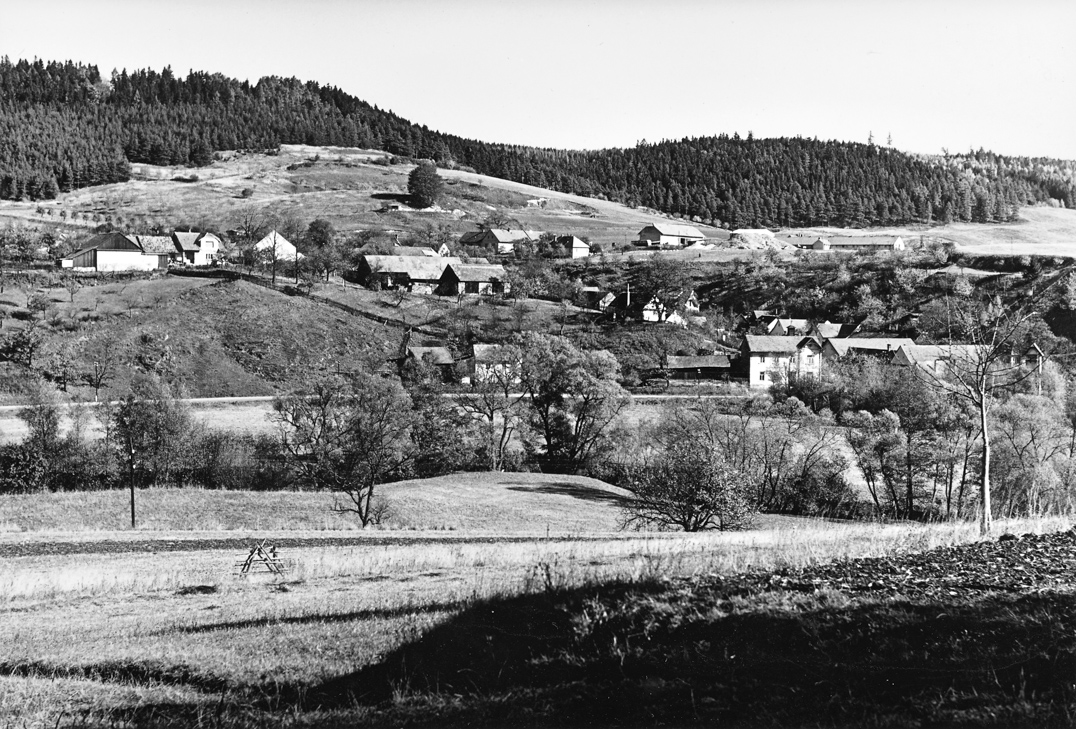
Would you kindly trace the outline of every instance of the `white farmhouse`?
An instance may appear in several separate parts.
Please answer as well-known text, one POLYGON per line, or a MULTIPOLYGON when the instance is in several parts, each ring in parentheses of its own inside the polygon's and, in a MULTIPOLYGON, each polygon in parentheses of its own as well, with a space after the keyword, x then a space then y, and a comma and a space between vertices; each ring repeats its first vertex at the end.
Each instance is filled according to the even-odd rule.
POLYGON ((762 388, 769 387, 780 377, 786 378, 790 375, 819 377, 821 372, 821 345, 814 337, 798 337, 746 335, 741 348, 741 355, 748 364, 748 382, 750 388, 762 388))

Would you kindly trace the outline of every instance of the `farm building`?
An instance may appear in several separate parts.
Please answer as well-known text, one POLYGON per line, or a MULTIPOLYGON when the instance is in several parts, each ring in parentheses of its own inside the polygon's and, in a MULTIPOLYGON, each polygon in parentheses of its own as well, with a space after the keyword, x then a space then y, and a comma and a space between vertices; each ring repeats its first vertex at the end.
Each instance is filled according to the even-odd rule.
POLYGON ((892 363, 899 366, 915 366, 937 373, 944 372, 954 360, 964 367, 974 368, 979 358, 985 354, 985 347, 980 345, 958 344, 924 345, 906 344, 897 348, 893 355, 892 363))
POLYGON ((495 247, 498 253, 508 255, 514 252, 515 244, 519 242, 537 242, 543 233, 539 231, 497 229, 488 229, 483 231, 477 231, 466 233, 460 238, 460 243, 464 245, 481 246, 491 249, 495 247))
POLYGON ((510 293, 510 287, 507 281, 507 275, 503 266, 499 264, 465 264, 454 261, 445 267, 439 281, 437 293, 447 296, 465 294, 498 295, 510 293))
POLYGON ((167 268, 169 256, 164 254, 146 253, 135 239, 117 232, 99 234, 91 239, 85 247, 59 262, 60 267, 84 271, 93 270, 101 272, 136 271, 149 271, 167 268))
POLYGON ((831 361, 838 360, 851 355, 863 355, 880 357, 888 361, 899 347, 914 345, 913 339, 896 337, 888 338, 880 337, 878 338, 841 338, 827 339, 823 345, 822 356, 825 361, 831 361))
POLYGON ((747 365, 748 385, 752 388, 763 388, 772 385, 777 378, 791 375, 818 377, 821 371, 821 356, 822 346, 814 337, 782 336, 768 336, 746 335, 741 346, 741 358, 747 365))
MULTIPOLYGON (((211 265, 217 258, 223 246, 221 240, 212 233, 190 232, 181 232, 177 231, 172 234, 172 241, 182 260, 189 264, 199 266, 211 265)), ((294 246, 293 255, 289 257, 282 253, 279 254, 280 258, 286 258, 290 260, 294 258, 294 246)))
POLYGON ((383 288, 401 288, 418 293, 434 293, 440 283, 442 275, 448 265, 462 263, 458 258, 451 258, 418 256, 366 255, 361 257, 356 274, 359 282, 368 286, 376 284, 383 288))
POLYGON ((281 235, 276 230, 271 231, 254 246, 254 250, 263 255, 277 258, 279 260, 292 261, 303 258, 303 254, 299 253, 293 244, 288 241, 281 235))
POLYGON ((564 251, 561 255, 566 258, 576 259, 589 256, 591 251, 589 244, 574 235, 558 236, 554 242, 564 251))
POLYGON ((712 354, 714 355, 686 356, 668 356, 665 369, 668 379, 686 381, 710 381, 727 379, 731 372, 731 363, 727 354, 712 354))
POLYGON ((818 238, 808 246, 811 250, 826 251, 870 251, 905 250, 905 244, 902 237, 856 236, 846 236, 842 237, 818 238))
POLYGON ((639 232, 636 244, 641 246, 652 247, 682 247, 705 240, 705 236, 696 228, 692 226, 668 223, 659 223, 646 226, 639 232))

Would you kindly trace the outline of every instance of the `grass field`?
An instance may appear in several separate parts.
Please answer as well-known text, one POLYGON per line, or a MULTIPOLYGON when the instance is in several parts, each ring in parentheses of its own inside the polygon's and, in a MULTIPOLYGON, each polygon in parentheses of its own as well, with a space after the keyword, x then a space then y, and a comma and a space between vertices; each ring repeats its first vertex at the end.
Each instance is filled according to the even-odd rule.
MULTIPOLYGON (((766 519, 754 531, 725 534, 625 534, 607 530, 616 490, 578 478, 568 490, 562 478, 510 475, 399 484, 391 494, 401 509, 421 509, 435 523, 463 511, 459 541, 283 550, 292 570, 281 577, 232 575, 242 551, 213 550, 6 557, 0 584, 0 724, 31 727, 65 725, 212 726, 393 726, 408 721, 436 726, 477 720, 474 714, 453 722, 454 699, 421 698, 403 686, 384 704, 373 706, 318 699, 320 690, 378 663, 384 656, 487 604, 602 584, 657 585, 674 578, 800 566, 856 556, 891 554, 974 540, 974 525, 895 525, 847 524, 795 519, 766 519), (522 542, 499 542, 493 531, 534 528, 532 513, 541 509, 579 520, 577 539, 550 540, 539 534, 522 542), (485 513, 472 510, 475 497, 490 505, 485 513)), ((139 493, 145 508, 174 512, 171 528, 238 529, 252 539, 286 534, 260 530, 287 522, 288 529, 338 528, 310 513, 324 514, 324 502, 302 501, 311 494, 228 494, 197 492, 139 493), (281 521, 247 531, 258 514, 272 514, 281 521)), ((7 524, 39 511, 34 533, 0 535, 0 544, 61 543, 99 539, 196 539, 238 532, 85 532, 78 529, 115 529, 106 495, 85 493, 83 502, 57 494, 3 501, 7 524)), ((522 694, 496 698, 496 725, 504 725, 504 709, 529 725, 542 725, 543 710, 522 694)), ((1053 523, 999 524, 1013 531, 1050 529, 1053 523)), ((377 531, 372 536, 416 533, 377 531)))

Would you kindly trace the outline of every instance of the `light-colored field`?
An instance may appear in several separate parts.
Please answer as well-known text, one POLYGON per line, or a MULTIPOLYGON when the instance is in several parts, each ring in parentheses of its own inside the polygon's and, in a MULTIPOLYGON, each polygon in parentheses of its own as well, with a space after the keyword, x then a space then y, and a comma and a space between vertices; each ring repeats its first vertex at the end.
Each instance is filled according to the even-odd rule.
MULTIPOLYGON (((523 543, 348 547, 292 550, 281 555, 292 563, 291 572, 281 578, 232 576, 234 562, 244 555, 230 552, 163 552, 159 554, 13 558, 6 560, 0 587, 0 722, 40 728, 71 720, 95 725, 141 710, 143 722, 194 725, 212 720, 226 726, 303 725, 355 725, 367 715, 362 707, 338 708, 327 714, 298 702, 304 688, 363 668, 484 598, 611 580, 633 580, 730 573, 747 569, 805 565, 847 557, 887 554, 975 540, 974 525, 855 525, 793 520, 772 529, 734 534, 675 535, 560 542, 538 539, 523 543)), ((1060 528, 1060 523, 999 523, 999 530, 1036 531, 1060 528)))
MULTIPOLYGON (((619 528, 619 506, 628 493, 598 480, 577 476, 522 473, 464 473, 426 479, 379 485, 376 493, 391 506, 380 531, 395 529, 457 531, 471 533, 557 535, 616 532, 619 528)), ((338 496, 325 492, 247 492, 160 488, 136 491, 139 531, 161 532, 188 531, 352 531, 360 528, 356 518, 332 511, 338 496)), ((0 538, 24 538, 29 532, 106 532, 125 529, 129 521, 129 492, 117 491, 7 495, 0 499, 0 538)))

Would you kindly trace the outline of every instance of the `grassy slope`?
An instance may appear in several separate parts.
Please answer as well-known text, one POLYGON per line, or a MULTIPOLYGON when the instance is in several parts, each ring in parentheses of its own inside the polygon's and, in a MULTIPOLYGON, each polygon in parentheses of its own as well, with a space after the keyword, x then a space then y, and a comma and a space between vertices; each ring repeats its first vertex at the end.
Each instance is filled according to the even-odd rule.
MULTIPOLYGON (((95 347, 108 348, 119 358, 115 378, 102 395, 122 391, 141 362, 164 357, 161 369, 172 380, 182 382, 188 397, 268 395, 294 388, 308 370, 329 355, 353 361, 364 352, 383 354, 396 346, 401 335, 398 331, 308 300, 293 298, 249 283, 213 280, 165 278, 81 289, 72 303, 64 289, 48 291, 58 308, 36 368, 65 342, 73 348, 76 372, 88 372, 93 366, 95 347)), ((17 400, 25 373, 12 371, 4 389, 8 403, 17 400)), ((70 394, 93 400, 93 389, 79 383, 69 387, 70 394)))

